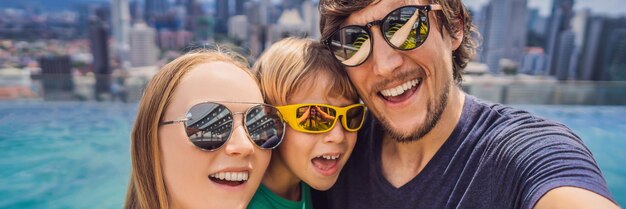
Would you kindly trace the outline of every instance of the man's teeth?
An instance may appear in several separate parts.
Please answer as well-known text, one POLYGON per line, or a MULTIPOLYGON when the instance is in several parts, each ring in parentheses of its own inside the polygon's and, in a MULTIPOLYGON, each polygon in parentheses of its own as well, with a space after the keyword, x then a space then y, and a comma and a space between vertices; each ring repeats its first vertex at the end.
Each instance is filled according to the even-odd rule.
POLYGON ((321 157, 328 160, 334 160, 338 158, 339 158, 340 155, 322 155, 321 157))
POLYGON ((410 89, 419 84, 421 80, 419 79, 414 79, 416 80, 412 80, 393 88, 383 90, 380 92, 383 96, 388 97, 393 96, 397 96, 402 94, 406 91, 410 89))
POLYGON ((221 180, 232 181, 247 181, 248 179, 248 172, 218 172, 220 173, 210 174, 209 177, 216 178, 221 180))

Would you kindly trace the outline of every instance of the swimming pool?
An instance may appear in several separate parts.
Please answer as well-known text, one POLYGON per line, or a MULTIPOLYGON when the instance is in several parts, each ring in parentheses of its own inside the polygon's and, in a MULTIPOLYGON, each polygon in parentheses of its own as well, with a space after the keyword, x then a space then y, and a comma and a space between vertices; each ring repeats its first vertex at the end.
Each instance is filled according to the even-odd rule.
MULTIPOLYGON (((129 155, 129 135, 136 112, 137 104, 72 102, 0 102, 0 161, 0 208, 123 208, 130 168, 129 155)), ((626 205, 626 167, 622 165, 626 160, 626 116, 626 107, 570 106, 517 106, 542 116, 556 120, 566 124, 582 137, 593 153, 606 178, 613 195, 621 205, 626 205)))

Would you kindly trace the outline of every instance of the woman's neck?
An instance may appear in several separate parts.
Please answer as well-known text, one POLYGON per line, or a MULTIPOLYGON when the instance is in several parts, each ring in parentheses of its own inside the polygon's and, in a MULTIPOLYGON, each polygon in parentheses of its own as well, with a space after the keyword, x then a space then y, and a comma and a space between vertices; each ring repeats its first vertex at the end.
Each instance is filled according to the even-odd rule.
POLYGON ((301 196, 300 181, 301 181, 285 164, 280 158, 278 153, 274 152, 272 156, 270 163, 266 171, 262 181, 263 185, 271 191, 279 196, 292 201, 299 201, 301 196))

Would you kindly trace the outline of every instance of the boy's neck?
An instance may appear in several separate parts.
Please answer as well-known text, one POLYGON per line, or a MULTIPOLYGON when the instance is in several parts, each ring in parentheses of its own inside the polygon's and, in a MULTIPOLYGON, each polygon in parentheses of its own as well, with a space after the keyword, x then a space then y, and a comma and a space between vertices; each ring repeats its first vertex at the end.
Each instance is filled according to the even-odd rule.
POLYGON ((301 180, 289 169, 287 167, 284 162, 280 159, 279 154, 275 152, 272 156, 270 163, 266 171, 262 181, 263 185, 271 191, 279 196, 288 200, 295 201, 300 201, 301 197, 301 191, 300 184, 301 180))

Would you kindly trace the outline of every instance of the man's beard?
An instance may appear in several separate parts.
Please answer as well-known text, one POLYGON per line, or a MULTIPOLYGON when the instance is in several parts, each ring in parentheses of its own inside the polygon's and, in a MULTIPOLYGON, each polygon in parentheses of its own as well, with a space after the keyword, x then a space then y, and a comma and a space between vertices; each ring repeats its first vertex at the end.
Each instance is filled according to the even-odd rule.
POLYGON ((427 106, 427 110, 426 117, 422 126, 413 128, 416 129, 408 134, 404 134, 397 131, 393 129, 390 122, 380 114, 376 114, 386 134, 398 142, 403 143, 408 143, 413 141, 417 141, 427 134, 435 127, 439 120, 447 104, 450 85, 448 82, 443 88, 443 92, 439 95, 438 99, 434 104, 430 101, 428 101, 427 106))

